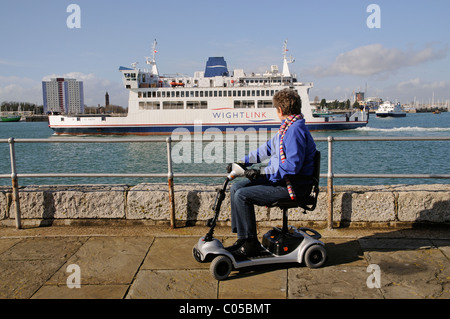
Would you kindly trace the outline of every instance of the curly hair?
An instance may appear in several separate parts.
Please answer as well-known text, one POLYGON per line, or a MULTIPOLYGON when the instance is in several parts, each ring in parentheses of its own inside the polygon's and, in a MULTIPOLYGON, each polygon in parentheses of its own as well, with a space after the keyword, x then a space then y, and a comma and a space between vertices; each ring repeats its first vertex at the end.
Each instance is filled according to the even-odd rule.
POLYGON ((273 103, 276 109, 279 110, 281 109, 282 113, 287 116, 292 115, 300 114, 302 105, 301 98, 295 90, 289 89, 283 89, 275 94, 273 98, 273 103))

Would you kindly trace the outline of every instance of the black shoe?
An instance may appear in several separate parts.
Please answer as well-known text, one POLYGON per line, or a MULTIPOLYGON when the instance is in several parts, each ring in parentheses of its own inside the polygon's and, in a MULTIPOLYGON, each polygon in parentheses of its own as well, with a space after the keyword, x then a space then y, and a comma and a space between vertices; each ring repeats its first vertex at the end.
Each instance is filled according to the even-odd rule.
POLYGON ((253 257, 259 255, 262 249, 262 247, 260 243, 257 238, 253 238, 249 239, 246 239, 242 246, 237 249, 231 252, 234 254, 245 257, 253 257))
POLYGON ((246 240, 247 239, 238 239, 232 246, 226 247, 225 246, 225 250, 232 252, 233 251, 237 250, 243 246, 246 240))

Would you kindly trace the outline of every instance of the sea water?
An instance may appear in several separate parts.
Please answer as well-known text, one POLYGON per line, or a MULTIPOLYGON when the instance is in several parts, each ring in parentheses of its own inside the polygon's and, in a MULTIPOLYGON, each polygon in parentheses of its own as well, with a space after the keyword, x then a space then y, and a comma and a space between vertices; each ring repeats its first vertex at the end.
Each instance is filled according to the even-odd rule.
MULTIPOLYGON (((146 174, 167 173, 167 152, 166 143, 137 143, 19 143, 15 144, 17 170, 18 174, 35 173, 141 173, 146 174)), ((333 170, 335 174, 450 174, 450 141, 358 141, 356 142, 334 142, 333 147, 333 170)), ((450 111, 439 114, 425 113, 408 114, 402 118, 378 118, 372 113, 366 127, 352 130, 312 132, 313 138, 330 136, 339 137, 431 137, 450 136, 450 111)), ((222 173, 226 176, 225 168, 230 159, 237 160, 244 153, 223 144, 220 156, 213 161, 207 156, 196 158, 193 144, 191 160, 175 161, 173 168, 175 176, 175 183, 221 184, 224 178, 207 178, 203 177, 177 178, 176 173, 222 173), (231 149, 234 154, 227 154, 231 149)), ((90 184, 124 184, 133 185, 145 182, 166 182, 165 178, 19 178, 19 185, 90 184)), ((0 138, 4 141, 9 138, 33 138, 56 139, 46 122, 17 122, 15 123, 0 123, 0 138)), ((341 178, 333 180, 335 185, 373 185, 450 183, 450 179, 416 179, 341 178)), ((4 142, 0 144, 0 174, 11 174, 9 147, 8 143, 4 142)), ((326 142, 317 142, 317 147, 322 153, 321 173, 326 175, 328 146, 326 142)), ((113 138, 138 140, 152 138, 158 139, 162 137, 118 136, 86 136, 81 138, 86 139, 99 138, 107 140, 113 138)), ((199 152, 211 150, 211 144, 204 142, 199 152)), ((11 185, 11 179, 0 179, 0 185, 11 185)), ((179 142, 173 142, 174 149, 180 150, 179 142)), ((255 147, 255 142, 246 145, 246 151, 251 147, 255 147)), ((326 180, 322 180, 320 185, 326 185, 326 180)), ((217 153, 217 145, 212 148, 217 153)))

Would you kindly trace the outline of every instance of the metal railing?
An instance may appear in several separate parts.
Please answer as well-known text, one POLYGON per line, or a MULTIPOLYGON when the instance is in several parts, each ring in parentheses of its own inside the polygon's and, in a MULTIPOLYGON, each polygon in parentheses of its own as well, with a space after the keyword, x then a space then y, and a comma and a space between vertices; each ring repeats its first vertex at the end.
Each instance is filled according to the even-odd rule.
MULTIPOLYGON (((21 220, 18 178, 39 178, 50 177, 54 178, 77 177, 97 178, 101 177, 126 178, 130 177, 151 178, 156 178, 167 177, 168 181, 168 190, 170 205, 170 226, 175 229, 175 221, 174 180, 172 153, 172 137, 167 138, 137 139, 101 139, 95 138, 91 139, 69 138, 35 139, 0 139, 0 143, 9 143, 11 166, 11 174, 0 174, 0 178, 11 178, 12 186, 12 199, 15 204, 15 223, 17 229, 22 229, 21 220), (167 165, 168 169, 167 174, 121 173, 45 173, 33 174, 32 173, 17 173, 15 143, 165 143, 167 144, 167 165)), ((328 170, 327 174, 320 174, 320 178, 327 178, 327 204, 328 212, 327 221, 328 229, 333 229, 333 183, 335 178, 402 178, 421 179, 425 178, 446 179, 450 179, 450 174, 354 174, 342 173, 338 174, 333 172, 333 146, 334 142, 349 141, 450 141, 450 136, 434 137, 329 137, 317 137, 313 139, 317 142, 328 142, 328 170)), ((223 177, 224 174, 204 174, 177 173, 176 177, 186 178, 199 177, 223 177)), ((202 139, 201 142, 214 142, 214 140, 202 139)))

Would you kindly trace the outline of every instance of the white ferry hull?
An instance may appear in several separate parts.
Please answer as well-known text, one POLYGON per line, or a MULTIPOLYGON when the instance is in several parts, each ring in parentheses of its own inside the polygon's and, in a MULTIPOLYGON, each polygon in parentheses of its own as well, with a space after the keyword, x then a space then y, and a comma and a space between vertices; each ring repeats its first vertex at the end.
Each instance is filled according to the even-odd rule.
MULTIPOLYGON (((201 125, 190 125, 184 124, 182 125, 174 123, 169 125, 151 124, 121 125, 93 125, 87 126, 71 125, 52 125, 50 126, 54 131, 56 135, 169 135, 175 133, 183 134, 184 133, 213 133, 219 131, 226 133, 250 132, 250 130, 260 131, 264 129, 268 131, 274 130, 278 130, 280 123, 264 123, 258 124, 250 123, 246 124, 242 123, 236 124, 210 124, 206 123, 201 125)), ((368 122, 353 122, 338 121, 329 123, 305 122, 310 131, 343 130, 353 129, 366 126, 368 122)))
MULTIPOLYGON (((275 109, 234 110, 225 108, 218 110, 201 110, 203 116, 189 119, 184 112, 174 112, 173 117, 163 117, 158 120, 145 120, 145 114, 123 117, 101 116, 84 117, 53 115, 49 115, 49 126, 58 135, 169 135, 174 133, 183 134, 218 132, 229 133, 258 131, 263 130, 278 130, 280 122, 276 117, 275 109), (204 117, 208 112, 211 116, 204 117)), ((310 131, 337 130, 353 129, 366 126, 368 122, 365 113, 359 112, 350 117, 341 116, 322 118, 311 118, 305 114, 306 124, 310 131)))

